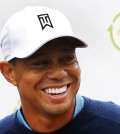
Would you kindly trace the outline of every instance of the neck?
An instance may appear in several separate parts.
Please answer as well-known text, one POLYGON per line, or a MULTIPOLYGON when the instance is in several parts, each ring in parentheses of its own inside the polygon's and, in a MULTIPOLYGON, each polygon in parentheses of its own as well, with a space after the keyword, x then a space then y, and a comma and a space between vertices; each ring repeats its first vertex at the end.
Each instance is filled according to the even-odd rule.
POLYGON ((55 115, 44 115, 42 114, 41 116, 41 113, 37 113, 37 114, 34 112, 29 112, 30 110, 27 112, 28 111, 24 111, 24 107, 23 109, 23 113, 25 117, 26 121, 29 125, 31 129, 39 132, 45 132, 47 133, 52 132, 62 127, 69 122, 72 118, 74 110, 75 104, 75 100, 73 103, 67 111, 61 114, 55 115))

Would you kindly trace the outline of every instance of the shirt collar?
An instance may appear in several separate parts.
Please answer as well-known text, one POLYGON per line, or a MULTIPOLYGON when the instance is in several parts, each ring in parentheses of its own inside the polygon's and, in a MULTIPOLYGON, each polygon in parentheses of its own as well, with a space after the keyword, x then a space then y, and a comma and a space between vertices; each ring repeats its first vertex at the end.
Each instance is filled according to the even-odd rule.
MULTIPOLYGON (((75 110, 73 115, 73 119, 76 117, 79 112, 83 109, 84 105, 84 98, 78 94, 77 93, 76 98, 75 102, 76 100, 75 110)), ((25 120, 22 112, 22 107, 21 105, 17 112, 17 117, 21 124, 23 125, 30 130, 32 130, 25 120)))

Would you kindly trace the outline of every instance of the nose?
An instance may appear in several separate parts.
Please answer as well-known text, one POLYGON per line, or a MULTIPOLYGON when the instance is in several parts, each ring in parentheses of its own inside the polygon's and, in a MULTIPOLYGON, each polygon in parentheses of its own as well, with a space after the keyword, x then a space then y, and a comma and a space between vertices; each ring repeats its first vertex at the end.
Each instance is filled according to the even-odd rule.
POLYGON ((55 67, 51 67, 48 72, 47 75, 48 78, 51 79, 56 80, 60 80, 64 79, 67 75, 67 71, 62 67, 58 66, 53 66, 55 67))

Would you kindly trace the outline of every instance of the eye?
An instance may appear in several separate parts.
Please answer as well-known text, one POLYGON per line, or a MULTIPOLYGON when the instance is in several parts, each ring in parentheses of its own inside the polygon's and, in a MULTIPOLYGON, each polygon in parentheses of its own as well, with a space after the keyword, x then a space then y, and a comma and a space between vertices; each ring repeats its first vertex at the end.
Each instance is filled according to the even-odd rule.
POLYGON ((76 61, 76 57, 73 55, 68 55, 64 57, 61 59, 61 62, 64 64, 71 64, 75 62, 76 61))
POLYGON ((39 61, 35 63, 34 64, 34 65, 38 65, 42 66, 43 65, 47 65, 48 63, 48 61, 44 60, 43 61, 39 61))
POLYGON ((71 56, 67 57, 65 59, 66 62, 71 62, 74 58, 71 56))
POLYGON ((49 61, 47 60, 39 60, 32 62, 30 65, 34 67, 40 68, 44 68, 48 66, 49 65, 49 61))

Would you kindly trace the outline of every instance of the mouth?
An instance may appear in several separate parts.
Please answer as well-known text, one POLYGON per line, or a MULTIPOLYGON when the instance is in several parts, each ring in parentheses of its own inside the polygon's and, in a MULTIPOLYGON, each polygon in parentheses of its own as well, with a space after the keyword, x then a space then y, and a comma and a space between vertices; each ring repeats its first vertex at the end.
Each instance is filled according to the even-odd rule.
POLYGON ((68 87, 68 85, 58 88, 47 88, 43 91, 46 91, 44 92, 50 95, 58 95, 63 94, 67 91, 68 87))
POLYGON ((54 85, 50 86, 52 87, 47 87, 43 89, 44 95, 44 97, 48 100, 49 104, 51 102, 56 104, 64 102, 69 94, 70 85, 72 84, 68 84, 64 85, 66 84, 60 86, 59 84, 59 86, 57 85, 52 86, 54 85))

